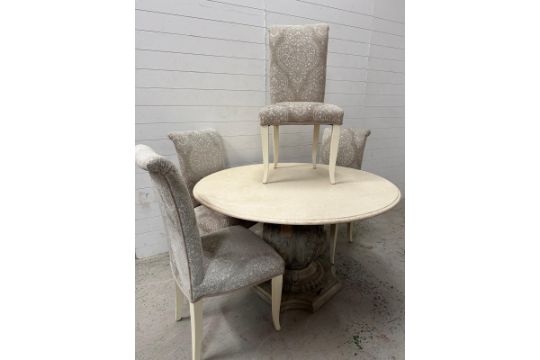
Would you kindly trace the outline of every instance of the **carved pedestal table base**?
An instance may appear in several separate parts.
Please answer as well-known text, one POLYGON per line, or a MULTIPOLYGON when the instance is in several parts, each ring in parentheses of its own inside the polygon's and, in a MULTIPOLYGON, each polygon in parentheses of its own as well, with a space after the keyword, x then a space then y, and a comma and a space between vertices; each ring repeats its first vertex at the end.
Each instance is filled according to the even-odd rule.
MULTIPOLYGON (((341 284, 335 275, 334 266, 330 265, 328 258, 329 250, 329 241, 322 225, 299 226, 270 224, 263 224, 263 239, 272 246, 285 259, 285 269, 281 310, 302 309, 315 312, 334 295, 340 290, 341 284)), ((270 281, 254 287, 255 291, 267 302, 271 303, 271 292, 270 281)))

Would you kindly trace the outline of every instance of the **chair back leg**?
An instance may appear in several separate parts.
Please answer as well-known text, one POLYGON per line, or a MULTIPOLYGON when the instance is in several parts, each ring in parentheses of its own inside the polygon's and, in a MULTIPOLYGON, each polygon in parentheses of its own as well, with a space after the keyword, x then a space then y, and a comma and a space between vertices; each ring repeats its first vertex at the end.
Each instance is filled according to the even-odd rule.
POLYGON ((335 184, 335 171, 338 152, 339 146, 340 135, 341 125, 332 125, 331 142, 330 146, 329 163, 329 175, 331 184, 335 184))
POLYGON ((268 152, 269 142, 269 126, 261 126, 261 141, 263 160, 263 183, 267 183, 268 179, 269 163, 269 156, 268 152))
POLYGON ((315 170, 317 162, 318 149, 319 139, 320 125, 316 124, 318 125, 314 125, 313 135, 312 146, 312 161, 313 167, 315 170))
POLYGON ((338 229, 337 224, 331 224, 330 231, 330 262, 333 266, 335 262, 335 254, 337 239, 338 229))
POLYGON ((347 224, 347 228, 349 243, 352 243, 353 241, 352 224, 352 222, 350 222, 347 224))
POLYGON ((277 331, 281 330, 279 317, 280 315, 280 310, 282 293, 283 275, 279 275, 271 279, 272 295, 272 317, 274 326, 277 331))
POLYGON ((279 126, 273 126, 273 156, 274 168, 277 168, 278 163, 279 159, 279 126))
POLYGON ((200 360, 201 358, 202 332, 203 328, 202 317, 203 304, 202 300, 192 303, 190 302, 191 329, 192 341, 192 360, 200 360))
POLYGON ((182 318, 182 310, 184 302, 185 302, 185 298, 175 280, 176 297, 175 298, 176 302, 175 311, 175 315, 176 321, 180 321, 182 318))

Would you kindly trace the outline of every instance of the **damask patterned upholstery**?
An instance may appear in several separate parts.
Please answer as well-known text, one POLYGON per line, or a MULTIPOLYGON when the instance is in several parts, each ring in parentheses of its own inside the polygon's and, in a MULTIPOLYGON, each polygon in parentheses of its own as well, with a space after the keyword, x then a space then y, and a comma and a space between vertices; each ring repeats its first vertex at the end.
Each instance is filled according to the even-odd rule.
POLYGON ((192 303, 204 297, 214 296, 245 287, 257 284, 282 274, 284 270, 284 261, 271 247, 249 230, 239 226, 222 229, 217 232, 200 237, 190 194, 176 167, 168 160, 159 155, 146 145, 136 145, 136 162, 138 166, 149 172, 159 194, 162 213, 169 243, 170 264, 175 280, 183 293, 192 303))
MULTIPOLYGON (((206 176, 219 171, 225 169, 225 151, 222 139, 217 131, 212 129, 205 130, 181 131, 168 133, 169 138, 174 143, 180 167, 180 172, 188 188, 191 195, 193 194, 193 188, 197 182, 206 176)), ((192 195, 192 200, 195 206, 201 205, 192 195)))
POLYGON ((261 126, 295 124, 332 124, 341 125, 343 121, 343 110, 336 105, 324 104, 329 25, 325 24, 315 24, 313 25, 295 25, 271 26, 269 32, 270 56, 270 67, 269 71, 271 100, 272 105, 264 107, 260 113, 261 126))
POLYGON ((223 228, 236 225, 241 225, 249 228, 255 224, 253 222, 249 222, 224 215, 209 208, 204 205, 200 205, 194 208, 196 218, 200 234, 203 235, 211 233, 223 228))
POLYGON ((212 129, 207 130, 187 131, 172 132, 167 135, 173 142, 176 150, 180 168, 180 173, 187 185, 191 196, 191 200, 195 206, 195 214, 199 229, 200 234, 203 235, 228 226, 239 225, 247 227, 254 225, 254 223, 230 217, 214 211, 199 203, 193 196, 193 188, 198 181, 206 176, 221 170, 225 169, 226 162, 224 145, 218 132, 212 129))
POLYGON ((295 125, 302 124, 306 125, 313 124, 332 124, 341 125, 343 122, 343 117, 344 113, 342 109, 335 105, 322 103, 310 102, 283 102, 266 106, 260 112, 260 119, 261 125, 295 125))
MULTIPOLYGON (((368 137, 371 133, 371 131, 367 129, 359 129, 361 128, 354 129, 348 128, 341 130, 337 159, 336 164, 339 166, 349 167, 359 169, 361 169, 364 151, 368 137)), ((328 164, 329 160, 329 155, 331 132, 331 128, 326 128, 323 133, 322 139, 321 156, 321 160, 324 164, 328 164)))
POLYGON ((307 102, 323 102, 325 93, 326 68, 329 28, 328 24, 316 24, 314 25, 295 25, 273 26, 269 28, 270 62, 270 80, 271 102, 275 103, 292 101, 307 102))

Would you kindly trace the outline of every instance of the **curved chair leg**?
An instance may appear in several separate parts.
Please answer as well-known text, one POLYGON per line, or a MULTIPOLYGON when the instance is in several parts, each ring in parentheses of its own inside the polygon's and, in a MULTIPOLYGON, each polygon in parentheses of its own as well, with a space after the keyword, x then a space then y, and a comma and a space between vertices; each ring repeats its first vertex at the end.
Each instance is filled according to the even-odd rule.
POLYGON ((202 331, 203 327, 202 318, 202 300, 192 303, 190 302, 191 329, 192 341, 192 360, 201 360, 202 331))
POLYGON ((278 163, 279 159, 279 126, 275 125, 277 126, 273 126, 273 154, 274 168, 277 168, 278 163))
POLYGON ((175 295, 176 302, 175 313, 175 315, 176 321, 180 321, 182 318, 182 311, 183 305, 185 301, 185 298, 180 289, 178 285, 175 280, 176 297, 175 295))
POLYGON ((312 162, 314 170, 316 168, 317 160, 318 149, 319 139, 319 135, 320 125, 314 125, 313 137, 312 144, 312 162))
POLYGON ((335 171, 338 152, 339 147, 340 133, 341 125, 332 125, 332 129, 330 149, 329 160, 329 172, 330 180, 331 184, 335 184, 335 171))
POLYGON ((280 310, 282 293, 283 275, 279 275, 271 279, 272 295, 272 317, 274 326, 277 331, 281 330, 279 317, 280 315, 280 310))
POLYGON ((352 222, 348 222, 350 223, 347 223, 347 228, 349 243, 352 243, 353 241, 352 226, 352 222))
POLYGON ((337 224, 331 224, 330 231, 330 242, 331 240, 330 247, 330 262, 333 266, 335 262, 335 254, 337 239, 337 233, 338 233, 337 229, 337 224))
POLYGON ((263 165, 263 170, 264 172, 263 176, 263 180, 262 182, 266 184, 268 179, 269 163, 269 156, 268 152, 269 142, 268 138, 269 136, 269 126, 261 126, 261 143, 262 147, 263 165))

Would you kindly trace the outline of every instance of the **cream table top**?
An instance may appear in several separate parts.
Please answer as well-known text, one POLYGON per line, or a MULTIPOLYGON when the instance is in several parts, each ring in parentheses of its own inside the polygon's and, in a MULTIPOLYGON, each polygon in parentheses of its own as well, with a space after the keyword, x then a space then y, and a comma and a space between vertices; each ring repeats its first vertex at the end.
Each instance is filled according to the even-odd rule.
POLYGON ((344 167, 336 167, 336 185, 330 185, 328 177, 327 165, 318 164, 317 169, 313 169, 311 164, 299 163, 279 163, 278 169, 270 169, 267 185, 262 183, 263 164, 250 165, 226 169, 210 175, 200 180, 194 187, 194 196, 199 202, 216 211, 240 219, 276 224, 309 225, 334 224, 369 218, 389 210, 399 202, 401 194, 397 186, 384 178, 368 172, 344 167))

